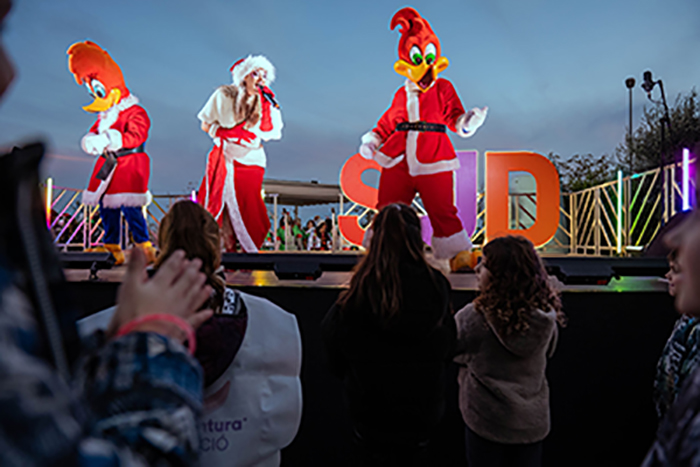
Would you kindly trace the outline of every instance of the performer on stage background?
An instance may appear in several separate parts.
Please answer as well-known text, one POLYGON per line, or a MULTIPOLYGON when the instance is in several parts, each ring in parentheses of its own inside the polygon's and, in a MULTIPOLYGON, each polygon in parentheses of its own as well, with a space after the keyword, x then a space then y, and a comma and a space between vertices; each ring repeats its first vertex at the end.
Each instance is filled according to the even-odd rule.
POLYGON ((382 116, 374 129, 362 136, 360 154, 367 159, 374 159, 382 168, 379 184, 378 209, 392 203, 400 202, 410 205, 416 193, 420 194, 434 231, 432 246, 436 258, 449 259, 453 272, 471 264, 472 258, 471 252, 472 244, 458 217, 454 199, 454 172, 460 165, 446 131, 446 127, 463 137, 471 137, 486 119, 487 107, 465 111, 452 84, 446 79, 438 78, 438 74, 446 69, 449 62, 441 53, 441 44, 429 24, 414 8, 406 7, 394 14, 390 26, 392 30, 399 26, 401 35, 398 48, 399 59, 394 65, 395 71, 408 79, 395 94, 392 104, 382 116))
POLYGON ((206 173, 198 194, 198 200, 214 217, 221 227, 226 251, 236 251, 236 238, 244 252, 252 253, 259 250, 270 228, 270 223, 262 195, 262 185, 266 164, 266 156, 261 142, 280 139, 283 125, 280 112, 273 93, 267 86, 274 81, 275 69, 265 56, 249 56, 235 62, 231 69, 233 84, 219 87, 210 97, 198 117, 202 123, 201 128, 213 138, 214 145, 207 158, 206 173))
POLYGON ((151 196, 148 188, 150 173, 150 160, 144 149, 150 127, 150 120, 145 110, 138 104, 139 100, 127 89, 121 69, 107 52, 91 41, 85 41, 72 44, 67 52, 69 71, 73 73, 77 83, 86 87, 94 101, 82 109, 88 112, 98 113, 98 119, 82 139, 81 146, 85 152, 97 157, 87 189, 83 193, 82 203, 92 206, 99 206, 104 229, 104 247, 114 255, 117 264, 124 263, 124 255, 119 244, 121 212, 125 216, 134 242, 144 250, 151 263, 155 258, 155 251, 149 240, 148 228, 141 208, 150 203, 151 196))

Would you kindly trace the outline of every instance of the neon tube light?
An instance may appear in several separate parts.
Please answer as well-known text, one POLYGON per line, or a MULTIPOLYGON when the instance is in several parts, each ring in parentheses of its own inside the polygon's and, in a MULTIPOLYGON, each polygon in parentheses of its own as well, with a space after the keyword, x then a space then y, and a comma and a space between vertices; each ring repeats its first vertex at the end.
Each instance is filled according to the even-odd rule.
POLYGON ((190 198, 192 202, 197 203, 197 198, 196 191, 194 190, 191 191, 191 196, 190 198))
POLYGON ((682 210, 686 211, 690 209, 689 186, 689 149, 684 147, 682 155, 682 210))
POLYGON ((46 184, 46 199, 45 203, 46 213, 46 220, 47 228, 51 228, 51 215, 53 195, 52 193, 53 189, 53 181, 51 177, 48 177, 46 184))
POLYGON ((622 214, 623 182, 623 175, 621 170, 618 170, 617 175, 617 230, 617 241, 616 250, 619 255, 622 251, 622 214))

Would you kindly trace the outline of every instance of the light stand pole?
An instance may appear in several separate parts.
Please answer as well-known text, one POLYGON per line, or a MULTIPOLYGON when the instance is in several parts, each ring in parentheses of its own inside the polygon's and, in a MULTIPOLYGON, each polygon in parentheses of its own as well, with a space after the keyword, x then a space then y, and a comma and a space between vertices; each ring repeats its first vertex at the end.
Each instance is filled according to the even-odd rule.
MULTIPOLYGON (((625 85, 628 89, 629 101, 628 143, 628 149, 629 177, 624 192, 626 196, 625 205, 625 244, 628 245, 631 243, 630 239, 631 215, 630 196, 632 185, 632 176, 634 172, 633 131, 633 89, 635 85, 635 80, 632 76, 625 80, 625 85)), ((622 185, 620 182, 618 196, 622 197, 622 185)))
POLYGON ((629 113, 628 136, 628 153, 629 173, 630 177, 634 172, 633 149, 633 131, 632 127, 633 123, 633 95, 632 91, 635 85, 635 79, 632 77, 625 79, 625 84, 629 92, 629 113))
POLYGON ((643 80, 642 87, 647 94, 648 99, 655 104, 659 104, 659 102, 652 99, 651 93, 655 85, 659 85, 661 94, 664 113, 660 120, 661 126, 661 165, 663 184, 663 204, 662 227, 668 220, 668 183, 666 169, 666 150, 665 131, 667 126, 669 133, 669 140, 671 136, 671 123, 667 104, 662 79, 655 81, 652 78, 652 72, 648 70, 643 73, 643 80))

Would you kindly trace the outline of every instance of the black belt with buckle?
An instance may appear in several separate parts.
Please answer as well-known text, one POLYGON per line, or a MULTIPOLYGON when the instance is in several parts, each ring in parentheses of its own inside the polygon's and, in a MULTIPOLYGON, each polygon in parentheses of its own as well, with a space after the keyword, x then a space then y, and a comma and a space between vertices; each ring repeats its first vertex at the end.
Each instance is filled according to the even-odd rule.
POLYGON ((105 160, 102 166, 96 175, 96 178, 105 181, 117 163, 117 158, 136 153, 140 153, 145 151, 145 143, 138 146, 139 147, 124 149, 120 149, 116 151, 109 151, 107 150, 101 155, 105 160))
POLYGON ((145 152, 145 142, 137 147, 133 148, 125 149, 120 149, 116 151, 107 151, 112 153, 116 158, 135 153, 145 152))
POLYGON ((396 131, 408 131, 431 132, 435 132, 446 133, 446 125, 443 124, 431 123, 419 121, 420 122, 403 122, 396 125, 396 131))

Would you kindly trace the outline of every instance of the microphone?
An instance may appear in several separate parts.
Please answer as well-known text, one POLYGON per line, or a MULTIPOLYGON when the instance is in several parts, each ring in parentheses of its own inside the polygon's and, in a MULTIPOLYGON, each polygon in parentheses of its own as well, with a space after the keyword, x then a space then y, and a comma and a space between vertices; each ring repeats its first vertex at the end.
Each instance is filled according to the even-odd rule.
POLYGON ((266 88, 261 85, 257 85, 262 94, 275 108, 279 109, 280 107, 278 103, 276 101, 272 93, 266 88))

